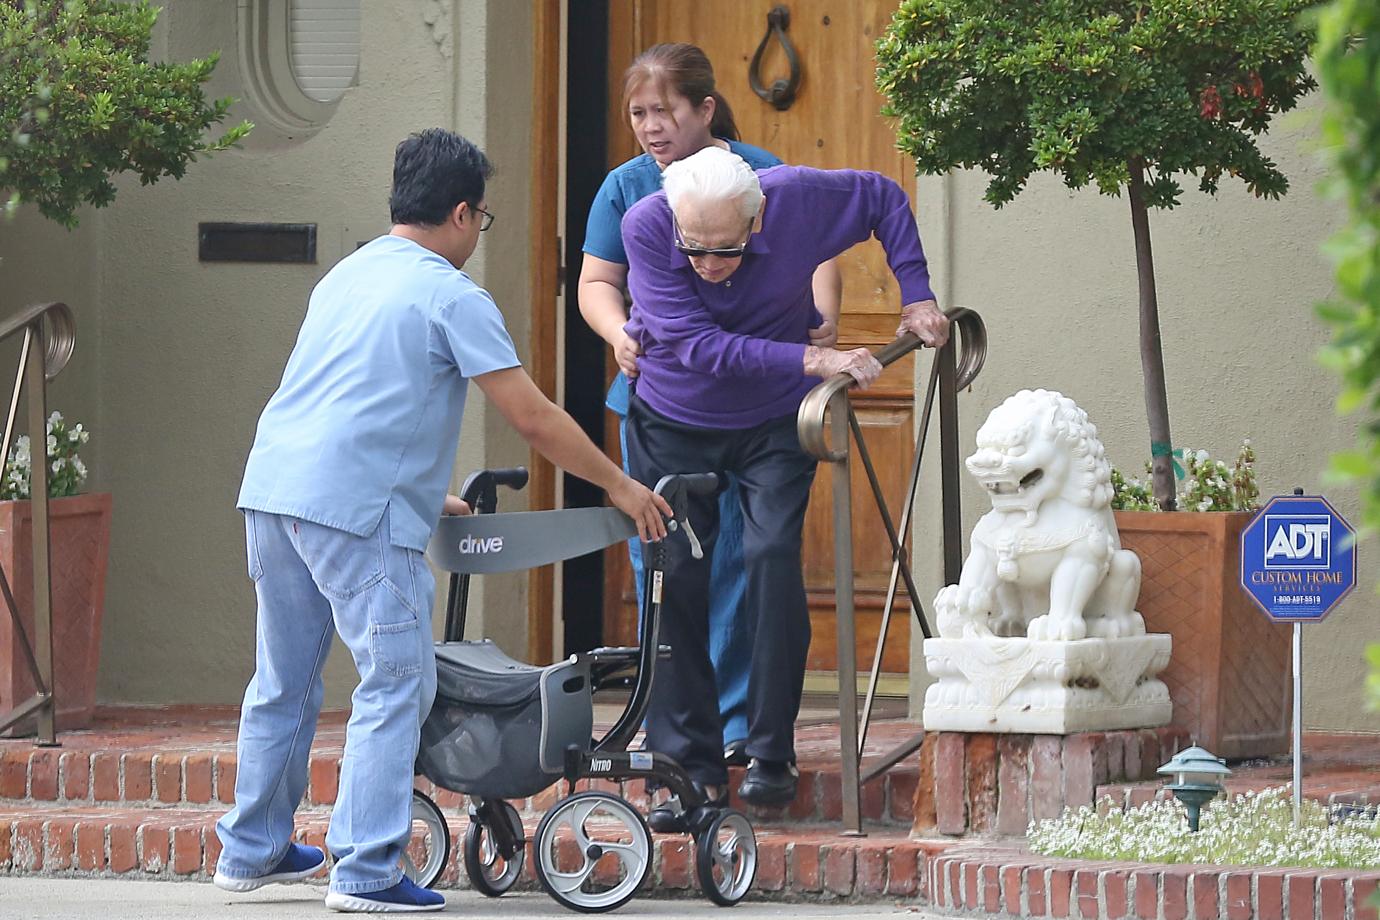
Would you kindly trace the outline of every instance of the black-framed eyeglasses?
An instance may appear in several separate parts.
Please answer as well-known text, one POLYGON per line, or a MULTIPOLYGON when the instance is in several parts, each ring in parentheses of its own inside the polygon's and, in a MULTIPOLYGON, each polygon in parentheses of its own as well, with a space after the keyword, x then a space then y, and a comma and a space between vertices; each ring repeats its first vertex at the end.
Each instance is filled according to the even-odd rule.
POLYGON ((707 248, 690 246, 683 242, 683 234, 673 213, 673 225, 675 232, 673 243, 675 249, 683 255, 692 258, 711 256, 727 259, 734 259, 741 258, 745 253, 752 231, 753 220, 749 220, 746 230, 746 235, 742 243, 736 247, 707 248))
POLYGON ((487 231, 492 225, 495 219, 495 215, 491 212, 482 207, 476 206, 474 210, 482 215, 482 221, 479 230, 482 232, 487 231))

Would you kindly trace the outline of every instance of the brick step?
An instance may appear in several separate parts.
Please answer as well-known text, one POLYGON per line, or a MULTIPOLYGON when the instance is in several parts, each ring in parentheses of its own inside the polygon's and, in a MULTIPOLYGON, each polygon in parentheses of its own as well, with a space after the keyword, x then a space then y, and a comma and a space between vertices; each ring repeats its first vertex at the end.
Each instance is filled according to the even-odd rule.
MULTIPOLYGON (((0 874, 70 874, 204 880, 213 875, 221 847, 213 826, 222 810, 214 807, 112 808, 64 803, 0 805, 0 874)), ((863 838, 841 836, 835 828, 756 823, 759 863, 755 891, 794 898, 877 900, 918 895, 928 859, 946 845, 913 841, 900 829, 871 827, 863 838)), ((661 892, 694 890, 693 843, 687 835, 654 835, 654 862, 647 886, 661 892)), ((449 815, 453 852, 438 887, 469 888, 460 853, 467 818, 449 815)), ((296 838, 305 843, 322 847, 330 814, 323 809, 299 811, 296 838)), ((530 848, 518 888, 537 888, 530 848)), ((524 821, 529 837, 535 830, 536 818, 524 821)))
MULTIPOLYGON (((174 807, 232 803, 237 755, 231 750, 187 750, 185 745, 165 743, 134 750, 75 748, 37 748, 23 741, 0 742, 0 805, 28 801, 76 804, 174 807)), ((743 771, 737 767, 731 771, 732 804, 755 818, 771 822, 838 822, 842 816, 841 777, 836 763, 802 763, 798 795, 790 807, 767 809, 749 808, 735 796, 743 771)), ((913 761, 898 766, 864 786, 861 811, 866 820, 910 828, 919 769, 913 761)), ((306 804, 324 806, 334 804, 338 789, 341 751, 334 748, 312 752, 306 804)), ((521 814, 540 816, 562 793, 563 783, 515 804, 521 814)), ((463 811, 463 797, 418 777, 417 786, 445 809, 463 811)), ((621 793, 644 810, 648 805, 641 780, 624 783, 621 791, 614 783, 597 786, 621 793)))

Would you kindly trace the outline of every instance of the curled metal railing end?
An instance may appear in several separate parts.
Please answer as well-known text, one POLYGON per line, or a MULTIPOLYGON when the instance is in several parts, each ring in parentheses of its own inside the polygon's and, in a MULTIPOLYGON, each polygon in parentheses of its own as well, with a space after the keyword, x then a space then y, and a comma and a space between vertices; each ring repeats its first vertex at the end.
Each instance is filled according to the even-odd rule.
POLYGON ((45 364, 46 378, 51 381, 65 367, 72 355, 75 343, 75 321, 71 309, 64 303, 51 303, 44 306, 43 316, 46 324, 44 337, 45 343, 45 364))
MULTIPOLYGON (((839 392, 849 389, 855 382, 849 374, 839 374, 821 382, 808 393, 800 405, 797 416, 797 434, 803 449, 817 460, 835 462, 844 459, 846 447, 835 448, 830 442, 826 428, 826 420, 829 404, 839 392)), ((957 348, 956 385, 959 390, 969 386, 981 371, 986 359, 987 339, 985 325, 977 311, 959 307, 945 312, 951 321, 950 340, 946 348, 957 348)), ((884 367, 922 346, 918 337, 907 332, 882 348, 875 356, 884 367)))
POLYGON ((72 355, 75 339, 75 321, 71 310, 64 302, 29 305, 14 315, 0 320, 0 342, 29 327, 42 323, 45 351, 46 379, 51 380, 63 369, 72 355))

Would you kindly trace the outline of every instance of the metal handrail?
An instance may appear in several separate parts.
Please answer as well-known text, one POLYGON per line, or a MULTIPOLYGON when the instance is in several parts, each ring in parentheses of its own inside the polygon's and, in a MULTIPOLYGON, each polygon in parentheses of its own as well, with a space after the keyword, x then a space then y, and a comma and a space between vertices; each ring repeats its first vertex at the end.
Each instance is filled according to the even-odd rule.
MULTIPOLYGON (((956 582, 961 564, 961 527, 958 477, 957 392, 973 383, 985 363, 987 342, 985 326, 977 313, 964 307, 946 311, 952 327, 949 343, 935 354, 925 395, 909 484, 899 525, 894 525, 877 475, 848 395, 857 382, 849 374, 837 374, 814 387, 803 400, 797 414, 797 435, 804 450, 818 460, 833 463, 833 503, 836 623, 838 658, 842 809, 846 834, 861 835, 861 785, 895 765, 920 746, 923 732, 884 755, 862 776, 860 765, 899 579, 904 580, 906 592, 924 636, 932 636, 910 570, 905 546, 932 409, 939 398, 944 574, 946 583, 956 582), (892 568, 859 732, 856 679, 852 544, 851 443, 855 443, 892 548, 892 568)), ((907 332, 886 346, 875 355, 884 368, 922 346, 919 338, 907 332)))
POLYGON ((23 337, 13 391, 0 448, 0 472, 6 468, 20 403, 27 385, 29 431, 38 461, 31 464, 31 528, 34 641, 31 645, 6 573, 0 567, 0 588, 36 688, 35 695, 0 716, 0 732, 31 716, 37 717, 37 745, 56 746, 56 702, 53 672, 50 523, 45 440, 47 410, 46 385, 65 367, 74 349, 75 323, 71 310, 63 303, 31 305, 0 323, 0 342, 21 333, 23 337))
MULTIPOLYGON (((810 391, 803 400, 797 413, 797 430, 799 441, 808 454, 822 461, 838 461, 843 456, 829 445, 826 433, 826 416, 830 403, 837 394, 856 386, 856 380, 848 373, 839 373, 825 380, 810 391)), ((985 362, 987 346, 986 328, 979 314, 967 308, 954 308, 946 312, 951 324, 951 338, 959 339, 961 351, 956 369, 956 388, 963 389, 970 385, 980 372, 985 362)), ((913 334, 905 332, 874 355, 884 368, 923 346, 923 342, 913 334)))

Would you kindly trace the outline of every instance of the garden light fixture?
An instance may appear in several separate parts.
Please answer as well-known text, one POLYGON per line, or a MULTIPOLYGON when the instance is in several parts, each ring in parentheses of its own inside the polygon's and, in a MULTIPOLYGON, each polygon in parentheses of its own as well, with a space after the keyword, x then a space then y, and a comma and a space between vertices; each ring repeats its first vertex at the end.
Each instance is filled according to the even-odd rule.
POLYGON ((1190 832, 1198 832, 1201 808, 1224 790, 1220 780, 1232 772, 1225 766, 1225 760, 1198 746, 1193 746, 1178 753, 1167 763, 1158 768, 1157 774, 1174 776, 1175 782, 1165 785, 1187 808, 1190 832))

